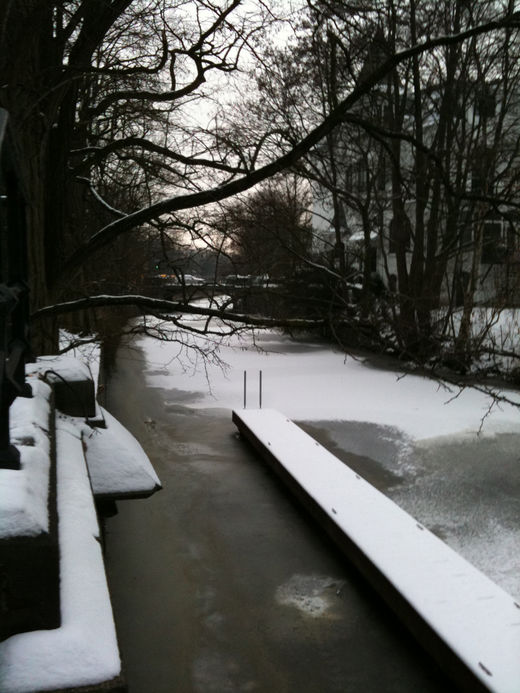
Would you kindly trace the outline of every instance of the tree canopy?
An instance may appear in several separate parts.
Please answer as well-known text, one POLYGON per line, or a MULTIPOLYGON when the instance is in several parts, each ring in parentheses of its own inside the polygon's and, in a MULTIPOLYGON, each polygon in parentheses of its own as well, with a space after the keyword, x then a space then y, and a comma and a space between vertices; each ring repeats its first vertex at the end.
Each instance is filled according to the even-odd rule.
MULTIPOLYGON (((358 1, 346 5, 310 0, 297 9, 298 20, 275 2, 128 0, 27 0, 3 3, 0 12, 0 105, 8 110, 27 198, 31 292, 34 313, 57 316, 59 304, 95 295, 101 279, 111 281, 126 268, 123 294, 128 294, 130 246, 145 233, 192 233, 204 207, 214 214, 219 204, 291 168, 298 176, 328 189, 369 219, 374 201, 354 196, 339 185, 335 158, 346 155, 337 144, 344 135, 367 138, 371 147, 383 147, 395 164, 395 190, 409 186, 400 150, 406 142, 414 149, 417 200, 435 192, 436 186, 453 187, 451 164, 439 155, 446 150, 450 118, 433 143, 421 132, 419 107, 433 102, 421 76, 435 69, 447 84, 458 84, 449 72, 473 54, 471 80, 511 75, 512 47, 520 23, 512 2, 479 3, 479 9, 445 0, 439 20, 433 23, 431 2, 398 3, 393 0, 358 1), (366 116, 365 100, 393 88, 394 120, 382 122, 366 116), (415 126, 406 128, 399 107, 407 92, 415 100, 415 126), (282 26, 286 42, 273 38, 282 26), (233 86, 243 94, 248 98, 233 98, 233 86)), ((417 213, 414 226, 416 264, 400 271, 401 296, 424 296, 418 277, 428 232, 417 213)), ((37 352, 57 348, 55 319, 35 330, 37 352)), ((212 226, 209 243, 220 246, 212 226)), ((415 304, 412 323, 422 319, 415 304)), ((401 301, 400 314, 405 316, 409 305, 401 301)), ((339 267, 339 278, 345 282, 344 267, 339 267)), ((395 206, 394 218, 404 211, 395 206)), ((486 199, 482 189, 475 198, 486 199)))

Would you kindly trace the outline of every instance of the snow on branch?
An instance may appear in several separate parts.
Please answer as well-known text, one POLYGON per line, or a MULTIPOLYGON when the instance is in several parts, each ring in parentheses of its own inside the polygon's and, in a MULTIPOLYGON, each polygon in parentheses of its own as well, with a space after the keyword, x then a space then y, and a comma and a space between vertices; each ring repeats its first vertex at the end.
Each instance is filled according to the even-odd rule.
POLYGON ((351 108, 390 72, 400 64, 433 48, 462 42, 468 39, 505 28, 520 28, 520 13, 513 13, 492 21, 471 28, 456 34, 442 36, 427 40, 410 48, 397 52, 381 62, 373 71, 360 81, 348 96, 314 129, 288 152, 271 162, 239 178, 215 188, 164 199, 115 221, 102 228, 74 253, 64 267, 64 272, 69 273, 81 266, 87 258, 125 232, 156 219, 165 214, 215 203, 245 191, 292 166, 311 150, 314 146, 344 120, 346 115, 351 108))
POLYGON ((324 324, 325 320, 299 319, 275 319, 267 317, 249 315, 218 309, 160 299, 138 295, 111 295, 101 294, 43 307, 32 314, 31 319, 36 320, 86 309, 104 307, 127 306, 138 308, 144 312, 188 314, 199 315, 216 318, 249 326, 272 328, 274 327, 301 328, 317 327, 324 324))
POLYGON ((106 209, 111 213, 120 218, 125 216, 124 212, 111 206, 100 194, 96 189, 93 184, 91 180, 85 177, 78 176, 76 179, 77 180, 84 183, 88 185, 90 190, 92 194, 99 203, 106 209))

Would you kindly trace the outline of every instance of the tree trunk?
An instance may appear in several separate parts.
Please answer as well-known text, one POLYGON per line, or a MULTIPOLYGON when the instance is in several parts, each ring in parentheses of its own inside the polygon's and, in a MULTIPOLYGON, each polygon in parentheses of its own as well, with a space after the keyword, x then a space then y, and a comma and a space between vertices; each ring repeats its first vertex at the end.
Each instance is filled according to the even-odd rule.
MULTIPOLYGON (((0 103, 9 113, 17 163, 27 205, 28 265, 31 311, 50 303, 47 263, 48 250, 45 245, 45 208, 46 160, 48 148, 48 134, 53 115, 49 112, 48 91, 54 74, 51 3, 38 0, 28 0, 20 3, 8 3, 0 17, 0 26, 3 31, 4 46, 0 54, 0 73, 7 88, 0 90, 0 103), (45 73, 37 68, 46 65, 45 73)), ((57 345, 57 334, 53 322, 49 324, 38 325, 32 334, 32 348, 34 353, 48 353, 55 350, 57 345)))
POLYGON ((476 225, 472 259, 472 263, 468 285, 464 297, 464 303, 460 326, 455 343, 455 357, 461 369, 464 370, 471 359, 471 338, 472 314, 475 304, 475 294, 480 274, 483 240, 484 224, 481 218, 476 225))

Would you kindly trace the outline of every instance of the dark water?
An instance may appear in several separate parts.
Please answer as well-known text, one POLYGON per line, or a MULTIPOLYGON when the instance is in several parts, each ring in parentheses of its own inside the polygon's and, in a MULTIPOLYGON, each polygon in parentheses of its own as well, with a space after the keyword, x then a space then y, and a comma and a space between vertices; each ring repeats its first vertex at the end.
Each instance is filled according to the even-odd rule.
MULTIPOLYGON (((165 487, 150 499, 119 503, 119 514, 107 522, 107 566, 124 665, 131 693, 220 693, 245 691, 303 693, 426 693, 451 690, 442 676, 317 527, 303 513, 277 481, 236 434, 229 411, 189 409, 189 398, 180 401, 173 392, 146 387, 135 351, 128 360, 123 350, 109 385, 108 409, 143 443, 165 487)), ((360 449, 341 455, 352 466, 363 467, 379 485, 397 489, 403 482, 396 472, 360 449)), ((320 431, 334 445, 330 429, 320 431)), ((389 441, 384 454, 393 447, 389 441)))

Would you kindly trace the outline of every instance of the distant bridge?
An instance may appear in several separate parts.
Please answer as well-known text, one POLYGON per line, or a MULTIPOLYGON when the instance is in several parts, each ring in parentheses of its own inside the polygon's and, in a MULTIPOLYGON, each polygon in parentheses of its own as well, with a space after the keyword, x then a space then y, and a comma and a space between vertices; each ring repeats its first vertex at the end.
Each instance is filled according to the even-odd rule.
POLYGON ((225 280, 218 282, 206 281, 186 275, 185 281, 181 282, 169 278, 155 277, 148 279, 143 289, 148 295, 163 299, 187 303, 205 298, 209 299, 218 296, 229 296, 233 311, 275 318, 288 318, 297 316, 311 319, 322 318, 324 304, 329 312, 334 306, 339 310, 344 310, 344 303, 335 299, 328 286, 321 284, 312 284, 302 281, 290 279, 275 283, 263 283, 256 278, 243 277, 236 280, 225 280))

